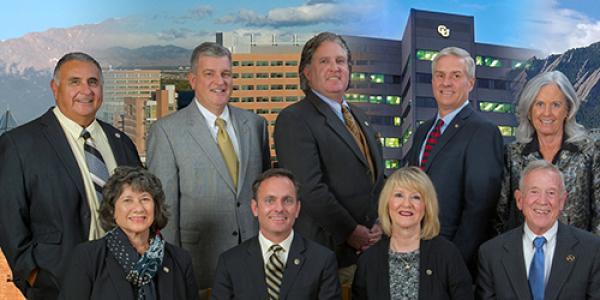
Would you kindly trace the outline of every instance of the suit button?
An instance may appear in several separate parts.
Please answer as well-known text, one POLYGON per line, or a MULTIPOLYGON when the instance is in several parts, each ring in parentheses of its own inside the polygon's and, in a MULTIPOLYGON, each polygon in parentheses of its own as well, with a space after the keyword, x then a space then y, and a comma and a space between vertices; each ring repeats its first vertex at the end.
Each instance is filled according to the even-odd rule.
POLYGON ((239 201, 236 203, 237 207, 240 207, 241 203, 239 201))
POLYGON ((237 236, 238 234, 237 230, 236 232, 235 230, 232 234, 233 236, 237 236))

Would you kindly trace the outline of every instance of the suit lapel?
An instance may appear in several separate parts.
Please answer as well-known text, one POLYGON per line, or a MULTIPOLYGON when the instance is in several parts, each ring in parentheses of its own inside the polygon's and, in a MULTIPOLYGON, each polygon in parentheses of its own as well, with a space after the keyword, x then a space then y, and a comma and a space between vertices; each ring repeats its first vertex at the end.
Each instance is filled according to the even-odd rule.
POLYGON ((282 285, 280 291, 280 299, 286 299, 287 295, 290 291, 293 286, 297 276, 306 262, 306 257, 304 256, 305 246, 304 240, 299 235, 295 234, 291 245, 284 272, 282 285))
POLYGON ((359 160, 366 166, 368 166, 364 156, 356 142, 344 124, 331 109, 326 103, 321 100, 318 96, 309 91, 306 97, 313 105, 317 110, 320 113, 325 117, 327 125, 345 142, 359 160))
MULTIPOLYGON (((188 125, 187 130, 188 132, 208 158, 213 165, 217 173, 221 176, 223 180, 234 193, 235 191, 232 180, 217 144, 212 136, 206 123, 206 120, 194 103, 192 103, 183 109, 186 113, 187 123, 188 125)), ((195 151, 193 148, 189 151, 195 151)))
POLYGON ((420 158, 419 160, 420 153, 423 143, 426 138, 428 131, 432 126, 435 119, 430 119, 419 126, 415 135, 412 142, 411 151, 409 152, 410 156, 408 158, 408 164, 415 166, 420 166, 420 158))
POLYGON ((113 130, 110 130, 109 125, 103 122, 98 120, 98 122, 101 126, 106 136, 108 141, 114 157, 117 164, 117 166, 126 165, 128 164, 127 158, 125 153, 124 144, 121 139, 121 134, 117 132, 113 132, 113 130))
MULTIPOLYGON (((377 146, 381 143, 379 142, 374 135, 369 134, 371 131, 371 127, 369 122, 367 116, 362 113, 359 109, 355 109, 354 105, 349 104, 351 108, 352 112, 364 135, 368 145, 375 168, 375 176, 382 173, 378 171, 383 170, 383 161, 380 159, 376 159, 377 155, 376 154, 380 153, 380 148, 377 146)), ((375 177, 375 181, 379 180, 375 177)))
POLYGON ((502 254, 502 263, 508 278, 518 299, 531 299, 527 276, 525 266, 523 251, 523 244, 522 240, 523 228, 521 225, 520 229, 511 231, 507 236, 503 247, 504 252, 502 254))
POLYGON ((126 300, 130 299, 134 299, 133 289, 130 283, 125 279, 126 275, 122 268, 110 255, 108 252, 105 260, 108 271, 109 277, 113 284, 115 293, 119 296, 119 299, 126 300))
POLYGON ((174 278, 173 274, 174 268, 174 263, 170 253, 165 246, 165 253, 162 264, 159 268, 157 276, 158 281, 159 293, 159 299, 170 299, 177 293, 174 289, 174 278))
POLYGON ((249 156, 250 148, 250 137, 248 125, 248 121, 243 115, 238 112, 236 107, 229 106, 229 110, 233 125, 239 142, 239 147, 240 157, 238 157, 239 167, 238 182, 238 186, 237 191, 239 192, 241 188, 240 184, 246 181, 246 173, 248 165, 249 156))
POLYGON ((247 252, 248 256, 246 260, 245 259, 246 268, 242 269, 247 271, 247 274, 253 274, 250 275, 254 288, 256 295, 256 299, 267 299, 267 288, 265 278, 264 262, 257 235, 248 243, 247 252))
POLYGON ((446 128, 444 132, 437 143, 433 148, 427 160, 426 167, 426 171, 428 170, 431 164, 435 159, 436 155, 441 152, 444 147, 464 126, 463 126, 471 115, 473 111, 469 105, 467 105, 456 115, 452 121, 446 128))
POLYGON ((545 299, 557 299, 559 292, 571 273, 575 264, 577 257, 574 249, 578 241, 573 235, 568 227, 559 222, 559 226, 556 239, 556 244, 552 264, 551 271, 545 290, 545 299))

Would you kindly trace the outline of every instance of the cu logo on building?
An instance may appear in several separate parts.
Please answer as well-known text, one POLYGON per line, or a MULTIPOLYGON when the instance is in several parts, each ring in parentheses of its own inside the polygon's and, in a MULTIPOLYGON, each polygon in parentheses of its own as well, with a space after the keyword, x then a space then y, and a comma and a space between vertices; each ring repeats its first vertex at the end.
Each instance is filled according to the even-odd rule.
POLYGON ((443 25, 438 25, 437 30, 438 34, 443 37, 446 38, 448 38, 450 35, 450 29, 444 25, 442 24, 443 25))

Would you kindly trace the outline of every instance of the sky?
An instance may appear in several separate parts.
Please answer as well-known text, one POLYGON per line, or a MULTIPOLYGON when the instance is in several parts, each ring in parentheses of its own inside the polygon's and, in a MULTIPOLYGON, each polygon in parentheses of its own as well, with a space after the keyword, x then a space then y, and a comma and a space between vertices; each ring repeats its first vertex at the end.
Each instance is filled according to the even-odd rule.
POLYGON ((314 33, 326 30, 341 33, 392 39, 400 39, 411 8, 475 16, 475 40, 479 42, 539 49, 549 53, 562 52, 570 48, 585 46, 600 39, 600 0, 503 0, 499 1, 477 0, 361 0, 297 0, 275 1, 240 0, 200 1, 196 0, 114 0, 92 1, 55 0, 51 1, 6 1, 0 13, 0 41, 22 37, 28 33, 45 31, 54 28, 68 28, 82 25, 99 33, 101 43, 111 46, 119 45, 130 48, 154 44, 171 44, 190 48, 202 41, 214 38, 214 32, 235 32, 241 35, 253 33, 268 39, 274 34, 287 39, 294 33, 314 33))

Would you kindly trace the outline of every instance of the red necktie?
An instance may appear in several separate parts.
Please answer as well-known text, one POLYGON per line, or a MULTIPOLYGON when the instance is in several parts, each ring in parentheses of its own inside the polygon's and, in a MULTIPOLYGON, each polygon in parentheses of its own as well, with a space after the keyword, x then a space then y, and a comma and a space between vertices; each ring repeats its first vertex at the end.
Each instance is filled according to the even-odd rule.
POLYGON ((444 121, 442 119, 438 119, 438 120, 434 128, 430 133, 427 139, 420 164, 420 168, 424 171, 425 171, 425 166, 427 162, 428 158, 429 155, 441 135, 441 128, 444 124, 444 121))

